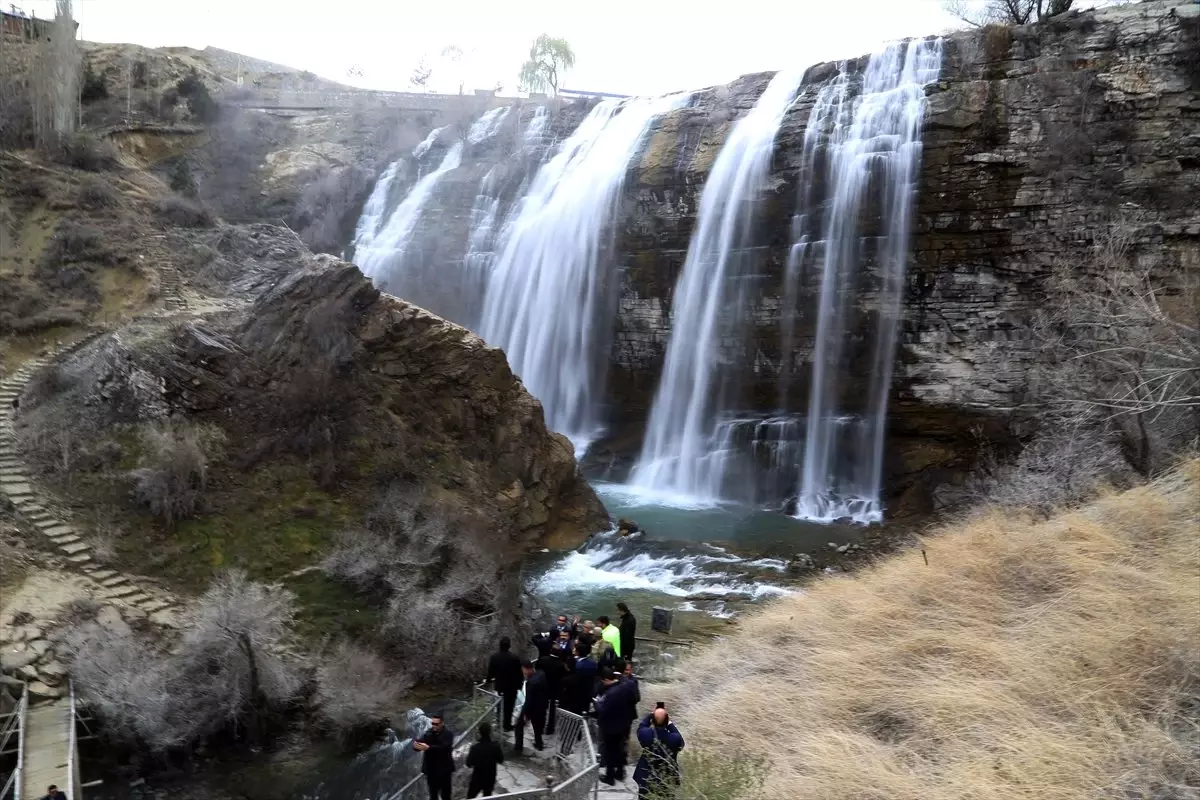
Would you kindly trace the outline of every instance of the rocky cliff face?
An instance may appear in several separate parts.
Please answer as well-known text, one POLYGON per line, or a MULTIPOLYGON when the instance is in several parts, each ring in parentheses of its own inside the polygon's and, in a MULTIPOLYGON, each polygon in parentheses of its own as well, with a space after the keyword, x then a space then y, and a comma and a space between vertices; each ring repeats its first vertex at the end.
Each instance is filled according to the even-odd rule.
MULTIPOLYGON (((1131 214, 1139 218, 1137 239, 1128 243, 1139 264, 1200 269, 1200 216, 1192 199, 1200 189, 1200 25, 1193 4, 1154 0, 1058 17, 1039 25, 960 32, 946 38, 941 79, 929 88, 923 156, 890 408, 887 481, 893 493, 910 492, 905 504, 910 510, 928 509, 932 487, 968 467, 982 440, 1006 439, 1026 396, 1029 367, 1039 358, 1029 327, 1055 267, 1089 270, 1098 245, 1131 214)), ((751 108, 772 76, 762 73, 698 92, 689 105, 660 120, 630 173, 618 215, 615 242, 621 286, 609 381, 611 436, 591 453, 596 465, 626 464, 638 451, 640 434, 660 373, 672 323, 672 294, 688 248, 703 186, 732 125, 751 108)), ((815 284, 802 285, 791 308, 784 303, 784 272, 798 200, 803 140, 817 88, 836 74, 836 63, 811 67, 776 139, 768 194, 760 202, 750 256, 755 264, 750 336, 727 344, 726 362, 742 365, 740 406, 747 411, 805 412, 815 324, 815 284), (795 313, 795 332, 785 343, 780 319, 795 313)), ((479 157, 453 173, 423 224, 426 269, 453 270, 462 259, 464 226, 442 224, 485 170, 479 157)), ((855 357, 843 390, 849 397, 862 393, 868 343, 865 334, 847 345, 855 357)), ((853 299, 865 321, 874 313, 879 276, 868 259, 865 288, 853 299)))
MULTIPOLYGON (((964 32, 947 38, 941 80, 930 88, 917 212, 908 269, 889 430, 892 484, 897 489, 923 473, 924 483, 934 484, 969 455, 973 427, 997 437, 1026 394, 1028 369, 1038 357, 1028 324, 1045 295, 1045 282, 1057 265, 1085 271, 1095 260, 1095 247, 1124 216, 1135 212, 1144 224, 1132 246, 1139 263, 1200 270, 1200 214, 1191 199, 1200 188, 1200 26, 1193 9, 1170 2, 1147 2, 1058 17, 1042 25, 964 32)), ((670 330, 671 293, 684 259, 702 185, 731 123, 757 98, 771 76, 759 74, 700 94, 696 103, 663 123, 641 161, 625 205, 620 248, 629 254, 611 376, 614 395, 635 420, 651 398, 670 330)), ((759 300, 751 314, 755 332, 732 357, 753 365, 744 380, 747 408, 804 410, 814 322, 812 289, 800 291, 795 349, 781 353, 782 278, 790 242, 789 223, 796 206, 800 154, 813 94, 805 90, 778 134, 772 172, 774 191, 761 205, 759 300), (780 370, 790 365, 795 379, 780 393, 780 370)), ((827 81, 834 64, 810 69, 805 86, 827 81)), ((855 300, 867 309, 874 299, 868 291, 855 300)))

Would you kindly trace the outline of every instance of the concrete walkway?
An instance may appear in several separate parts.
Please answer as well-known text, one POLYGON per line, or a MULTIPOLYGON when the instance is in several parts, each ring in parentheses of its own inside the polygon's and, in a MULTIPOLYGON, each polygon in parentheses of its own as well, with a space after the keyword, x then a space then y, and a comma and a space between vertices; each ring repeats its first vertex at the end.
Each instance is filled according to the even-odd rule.
POLYGON ((24 771, 21 800, 37 800, 46 794, 46 787, 52 784, 66 790, 73 785, 68 772, 71 719, 69 703, 66 699, 59 699, 48 704, 31 708, 26 717, 24 743, 24 771))
POLYGON ((78 342, 57 348, 51 353, 29 361, 11 375, 0 381, 0 491, 12 501, 20 514, 42 533, 67 564, 82 571, 92 582, 95 596, 102 601, 135 607, 144 612, 157 624, 174 626, 176 601, 174 597, 134 577, 103 568, 93 558, 91 544, 76 526, 51 510, 51 499, 32 479, 32 474, 19 449, 15 433, 15 401, 37 371, 74 352, 100 334, 93 334, 78 342))
MULTIPOLYGON (((547 778, 553 783, 559 782, 554 762, 557 742, 557 734, 545 736, 544 751, 537 751, 532 748, 532 733, 526 729, 523 752, 516 756, 512 751, 513 733, 504 733, 502 741, 507 761, 498 767, 497 778, 497 792, 502 788, 508 793, 543 788, 547 788, 547 778)), ((599 800, 635 800, 639 791, 631 778, 634 765, 631 761, 627 769, 627 781, 612 787, 600 783, 599 800)))

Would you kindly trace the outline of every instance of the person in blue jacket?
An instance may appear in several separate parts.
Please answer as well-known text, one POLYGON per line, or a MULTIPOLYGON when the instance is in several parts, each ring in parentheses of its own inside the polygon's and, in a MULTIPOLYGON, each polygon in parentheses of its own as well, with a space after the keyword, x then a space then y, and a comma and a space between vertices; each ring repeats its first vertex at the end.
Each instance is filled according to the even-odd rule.
POLYGON ((652 797, 656 800, 665 800, 672 797, 680 782, 680 769, 678 763, 678 753, 684 746, 684 740, 674 723, 670 721, 668 713, 662 703, 639 723, 637 736, 642 752, 635 768, 633 778, 639 789, 639 798, 652 797))

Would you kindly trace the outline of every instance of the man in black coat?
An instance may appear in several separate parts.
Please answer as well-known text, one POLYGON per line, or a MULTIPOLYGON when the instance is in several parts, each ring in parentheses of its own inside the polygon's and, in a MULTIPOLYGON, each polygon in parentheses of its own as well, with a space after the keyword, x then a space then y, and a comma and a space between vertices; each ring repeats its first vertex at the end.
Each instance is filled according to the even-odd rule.
POLYGON ((638 692, 636 684, 630 680, 622 680, 619 673, 610 672, 602 676, 603 693, 596 701, 596 713, 606 772, 599 781, 612 786, 616 781, 625 779, 626 749, 631 723, 636 717, 636 707, 638 692))
POLYGON ((453 758, 453 734, 445 728, 443 718, 439 715, 432 715, 430 730, 413 743, 413 749, 423 753, 422 773, 426 776, 429 800, 451 800, 452 779, 455 766, 453 758))
POLYGON ((534 748, 539 751, 544 749, 543 737, 550 700, 549 686, 545 672, 536 669, 531 662, 526 661, 521 664, 525 678, 525 698, 520 721, 516 728, 514 750, 519 753, 523 748, 524 727, 527 721, 532 726, 534 737, 534 748))
POLYGON ((472 769, 467 795, 468 799, 481 795, 487 797, 494 793, 498 765, 504 762, 503 751, 499 744, 491 740, 491 725, 485 721, 478 726, 479 739, 469 750, 466 761, 466 766, 472 769))
POLYGON ((516 698, 524 679, 520 658, 511 652, 511 643, 509 637, 502 637, 499 642, 499 651, 493 654, 489 660, 487 677, 485 683, 494 683, 497 693, 501 695, 503 703, 503 731, 513 730, 512 719, 516 698))
POLYGON ((616 604, 620 617, 619 625, 621 657, 628 661, 632 661, 636 640, 636 618, 630 611, 626 603, 620 602, 616 604))
POLYGON ((549 696, 545 729, 547 735, 553 734, 555 729, 556 711, 562 694, 562 690, 568 671, 566 665, 554 649, 552 651, 539 657, 535 664, 535 669, 545 674, 549 696))
POLYGON ((569 710, 581 715, 587 713, 590 709, 592 701, 596 694, 596 684, 598 673, 598 666, 596 662, 591 656, 592 648, 590 644, 578 643, 575 649, 576 655, 575 668, 570 679, 570 705, 569 710))

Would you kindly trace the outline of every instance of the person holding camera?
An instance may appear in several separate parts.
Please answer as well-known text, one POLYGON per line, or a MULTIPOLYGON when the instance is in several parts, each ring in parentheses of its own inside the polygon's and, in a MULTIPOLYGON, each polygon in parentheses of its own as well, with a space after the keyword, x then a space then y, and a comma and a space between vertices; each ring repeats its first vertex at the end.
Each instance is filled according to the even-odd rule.
POLYGON ((684 740, 677 728, 670 720, 664 703, 660 702, 652 713, 643 718, 636 733, 642 751, 634 772, 633 779, 639 788, 639 798, 653 797, 657 800, 665 800, 673 796, 681 780, 677 754, 684 746, 684 740))

